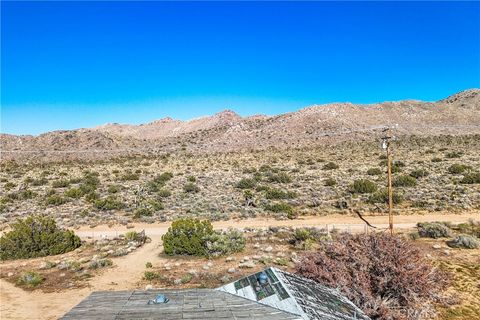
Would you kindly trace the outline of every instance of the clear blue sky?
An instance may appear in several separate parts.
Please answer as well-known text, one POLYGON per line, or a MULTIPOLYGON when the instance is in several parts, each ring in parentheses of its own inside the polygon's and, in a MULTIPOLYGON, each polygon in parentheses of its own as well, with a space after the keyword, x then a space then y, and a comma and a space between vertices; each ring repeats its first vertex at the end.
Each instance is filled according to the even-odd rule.
POLYGON ((1 1, 1 133, 34 134, 52 130, 94 126, 109 122, 138 124, 167 116, 185 119, 211 114, 229 108, 244 116, 257 113, 274 114, 296 110, 307 105, 341 101, 364 103, 412 98, 426 100, 437 100, 461 90, 480 86, 480 2, 373 2, 369 3, 289 2, 204 2, 9 2, 1 1))

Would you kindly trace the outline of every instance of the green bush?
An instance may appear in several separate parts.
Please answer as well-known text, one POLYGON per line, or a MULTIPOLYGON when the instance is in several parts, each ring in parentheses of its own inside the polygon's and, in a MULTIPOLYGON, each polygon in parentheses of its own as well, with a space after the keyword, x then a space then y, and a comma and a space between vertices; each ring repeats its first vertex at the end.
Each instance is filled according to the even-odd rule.
POLYGON ((441 158, 435 157, 431 159, 431 162, 438 163, 436 162, 440 162, 443 160, 441 158))
POLYGON ((196 182, 197 180, 195 176, 190 176, 186 179, 190 182, 196 182))
POLYGON ((107 192, 112 194, 117 193, 121 190, 121 187, 118 185, 109 185, 107 189, 107 192))
POLYGON ((417 179, 428 176, 429 174, 427 170, 423 169, 419 169, 412 171, 410 174, 410 176, 417 179))
POLYGON ((119 180, 124 181, 133 181, 138 180, 140 179, 140 175, 139 173, 135 173, 128 170, 126 171, 125 171, 123 175, 119 178, 119 180))
POLYGON ((23 219, 19 219, 10 226, 12 230, 4 234, 0 239, 0 260, 40 257, 51 255, 55 255, 71 251, 79 247, 81 244, 80 238, 71 231, 58 228, 53 218, 41 215, 33 215, 23 219))
POLYGON ((460 152, 452 151, 454 152, 450 152, 446 154, 445 155, 446 158, 451 158, 449 159, 455 158, 459 158, 464 154, 460 152))
MULTIPOLYGON (((388 190, 389 189, 386 188, 379 190, 374 193, 368 198, 368 202, 371 203, 388 203, 389 198, 388 195, 388 190)), ((393 203, 395 204, 399 204, 404 201, 403 200, 403 196, 401 194, 394 191, 392 197, 393 203)))
POLYGON ((256 183, 257 182, 253 179, 247 178, 242 178, 241 180, 237 182, 236 187, 236 188, 243 189, 251 189, 255 187, 256 183))
POLYGON ((191 182, 190 182, 186 184, 185 184, 183 188, 185 193, 196 193, 200 191, 200 188, 195 184, 191 182))
POLYGON ((25 286, 31 288, 35 287, 42 283, 44 281, 44 277, 38 273, 31 271, 29 272, 23 273, 17 280, 17 284, 25 286))
POLYGON ((462 234, 461 234, 457 236, 453 239, 446 242, 449 247, 457 248, 474 249, 479 248, 480 244, 479 240, 474 237, 470 235, 462 234))
POLYGON ((206 243, 206 249, 207 255, 215 257, 242 251, 245 247, 246 242, 242 232, 234 229, 230 229, 230 230, 222 232, 215 232, 205 237, 206 243))
POLYGON ((371 168, 367 170, 367 174, 370 175, 380 175, 384 172, 381 169, 377 168, 371 168))
POLYGON ((471 169, 472 168, 466 165, 460 164, 453 164, 448 168, 448 172, 452 174, 460 174, 464 172, 469 169, 471 169))
POLYGON ((114 197, 112 196, 108 196, 108 197, 101 199, 95 200, 94 203, 95 208, 105 211, 110 210, 116 210, 124 208, 125 205, 114 197))
POLYGON ((143 216, 152 216, 153 214, 152 210, 149 208, 139 208, 135 210, 134 217, 135 218, 137 219, 143 216))
POLYGON ((284 172, 281 172, 277 173, 269 173, 267 176, 268 181, 274 183, 288 183, 292 182, 292 178, 286 173, 284 172))
POLYGON ((324 183, 325 186, 335 186, 337 183, 335 179, 331 178, 327 178, 324 183))
POLYGON ((171 196, 171 191, 170 191, 167 189, 163 188, 158 190, 158 196, 162 198, 166 198, 171 196))
POLYGON ((265 209, 276 213, 281 213, 281 212, 289 214, 293 214, 294 212, 294 210, 292 206, 286 203, 276 203, 274 204, 269 204, 265 206, 265 209))
POLYGON ((465 175, 464 175, 463 179, 460 182, 463 184, 480 184, 480 173, 470 173, 465 175))
POLYGON ((373 182, 369 180, 365 179, 358 179, 360 180, 355 180, 351 188, 352 192, 357 193, 363 194, 368 193, 372 193, 376 191, 377 189, 377 185, 373 182))
POLYGON ((207 252, 206 241, 207 237, 213 235, 214 231, 211 222, 207 220, 191 219, 178 219, 180 220, 173 221, 171 227, 169 227, 168 232, 162 236, 164 252, 169 255, 195 255, 206 256, 207 252))
POLYGON ((296 197, 296 193, 294 192, 288 191, 284 191, 279 189, 273 188, 269 188, 266 190, 265 197, 268 199, 291 199, 296 197))
POLYGON ((415 178, 411 176, 406 175, 402 175, 394 179, 393 184, 394 187, 411 187, 416 186, 417 182, 415 178))
POLYGON ((443 237, 447 237, 451 236, 451 230, 444 224, 436 222, 426 222, 424 223, 418 223, 417 226, 419 235, 422 237, 434 238, 435 239, 443 237))
POLYGON ((159 273, 152 271, 145 271, 144 274, 144 279, 149 281, 157 279, 161 279, 161 275, 159 273))
POLYGON ((83 193, 80 189, 76 188, 71 188, 65 192, 65 196, 71 198, 77 199, 81 197, 82 197, 83 193))
POLYGON ((68 187, 70 184, 71 183, 67 180, 56 180, 52 182, 52 187, 55 188, 61 188, 68 187))
POLYGON ((339 167, 339 165, 333 162, 329 162, 323 166, 323 170, 331 170, 338 169, 339 167))
POLYGON ((147 268, 152 268, 153 266, 151 262, 147 262, 145 266, 147 268))
POLYGON ((67 200, 59 195, 55 194, 52 194, 47 197, 45 201, 47 205, 52 205, 57 206, 63 204, 67 202, 67 200))

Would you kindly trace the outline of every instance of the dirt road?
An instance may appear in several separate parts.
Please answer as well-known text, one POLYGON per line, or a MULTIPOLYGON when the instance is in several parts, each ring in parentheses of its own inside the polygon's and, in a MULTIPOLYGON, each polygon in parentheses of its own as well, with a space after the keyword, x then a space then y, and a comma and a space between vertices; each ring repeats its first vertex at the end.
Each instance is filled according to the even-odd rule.
MULTIPOLYGON (((18 288, 4 280, 0 279, 0 319, 56 319, 64 314, 92 292, 102 290, 115 290, 138 289, 138 283, 145 269, 145 262, 150 261, 155 265, 160 263, 164 258, 159 257, 159 243, 162 234, 168 230, 169 223, 160 224, 135 224, 135 230, 145 229, 147 234, 152 238, 152 242, 146 244, 134 252, 126 256, 114 259, 115 268, 104 271, 92 279, 88 288, 65 290, 59 292, 45 293, 38 291, 28 292, 18 288)), ((252 227, 285 226, 293 226, 297 227, 310 226, 325 227, 351 230, 352 232, 364 230, 364 224, 356 217, 340 215, 305 217, 300 219, 281 221, 270 219, 254 219, 234 221, 221 221, 213 223, 215 228, 219 229, 231 227, 241 228, 252 227)), ((428 221, 448 221, 456 223, 464 222, 469 219, 480 220, 480 211, 467 214, 438 214, 399 216, 395 216, 395 227, 399 229, 412 228, 417 222, 428 221)), ((81 228, 75 232, 84 237, 100 237, 101 235, 114 236, 129 230, 124 227, 118 227, 98 226, 94 228, 81 228)), ((369 222, 381 228, 387 228, 388 217, 383 216, 366 217, 369 222)))

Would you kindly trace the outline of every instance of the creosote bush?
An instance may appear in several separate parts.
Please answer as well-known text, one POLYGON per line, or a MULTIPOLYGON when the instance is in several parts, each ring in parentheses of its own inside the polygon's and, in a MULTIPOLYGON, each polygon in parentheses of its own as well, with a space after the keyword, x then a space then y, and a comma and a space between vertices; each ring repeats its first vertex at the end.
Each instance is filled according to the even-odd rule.
POLYGON ((333 162, 329 162, 323 166, 323 170, 331 170, 338 169, 339 167, 339 165, 333 162))
POLYGON ((476 173, 471 173, 464 175, 463 179, 460 182, 463 184, 480 184, 480 172, 476 173))
POLYGON ((380 175, 384 172, 381 169, 377 168, 371 168, 367 170, 367 174, 370 175, 380 175))
POLYGON ((351 188, 352 192, 357 193, 365 194, 366 193, 372 193, 376 191, 377 189, 377 185, 373 182, 369 180, 363 179, 358 179, 360 180, 355 180, 351 188))
POLYGON ((337 288, 373 319, 423 319, 432 316, 432 305, 447 284, 446 276, 424 260, 424 254, 408 240, 382 233, 372 233, 367 235, 355 235, 343 234, 339 236, 332 242, 324 242, 318 251, 305 255, 301 261, 296 266, 297 273, 332 288, 337 288))
POLYGON ((407 175, 401 175, 393 180, 393 186, 396 187, 411 187, 416 186, 417 182, 415 178, 411 176, 407 175))
POLYGON ((475 249, 480 247, 480 241, 471 235, 462 234, 458 235, 454 238, 446 242, 449 247, 456 248, 475 249))
MULTIPOLYGON (((384 189, 379 190, 374 193, 368 198, 368 202, 371 203, 388 203, 389 199, 388 194, 388 189, 386 188, 382 188, 384 189)), ((398 192, 394 190, 393 189, 393 194, 392 199, 394 204, 399 204, 404 201, 403 200, 403 195, 398 192)))
POLYGON ((236 188, 243 189, 253 189, 256 185, 256 181, 253 179, 247 178, 243 178, 236 184, 236 188))
POLYGON ((422 237, 434 238, 435 239, 443 237, 447 237, 451 236, 452 232, 451 231, 445 224, 437 222, 427 222, 423 223, 418 223, 417 226, 419 235, 422 237))
POLYGON ((410 176, 417 179, 425 177, 429 175, 428 171, 424 169, 416 169, 418 170, 413 170, 410 174, 410 176))
POLYGON ((195 184, 191 182, 190 182, 186 184, 185 184, 183 188, 185 193, 196 193, 200 191, 200 188, 195 184))
POLYGON ((448 172, 452 174, 460 174, 472 168, 466 165, 460 164, 453 164, 448 168, 448 172))
POLYGON ((29 272, 24 273, 17 279, 17 283, 20 285, 27 286, 25 287, 33 288, 37 286, 43 282, 44 281, 44 277, 38 273, 31 271, 29 272))
POLYGON ((245 240, 241 232, 233 229, 223 232, 214 231, 211 222, 207 220, 192 219, 188 218, 173 221, 171 226, 166 234, 162 236, 164 252, 169 255, 186 255, 209 256, 217 256, 231 253, 243 250, 245 246, 245 240))
POLYGON ((24 219, 20 219, 11 225, 12 230, 4 234, 0 239, 0 260, 40 257, 51 255, 55 255, 71 251, 79 247, 81 244, 80 238, 71 231, 58 228, 54 219, 46 216, 38 215, 33 215, 24 219))

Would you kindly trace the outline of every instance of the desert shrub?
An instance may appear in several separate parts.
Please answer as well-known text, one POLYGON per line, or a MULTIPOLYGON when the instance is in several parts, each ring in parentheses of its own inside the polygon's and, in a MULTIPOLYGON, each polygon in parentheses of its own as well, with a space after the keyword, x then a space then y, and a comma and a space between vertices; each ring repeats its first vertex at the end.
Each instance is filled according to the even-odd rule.
POLYGON ((109 210, 116 210, 121 209, 126 205, 112 196, 108 196, 108 197, 101 199, 95 200, 94 203, 94 207, 100 210, 106 211, 109 210))
POLYGON ((331 178, 327 178, 324 183, 325 186, 335 186, 337 183, 335 179, 331 178))
POLYGON ((464 175, 463 179, 460 182, 463 184, 480 184, 480 172, 476 172, 478 173, 471 173, 464 175))
POLYGON ((172 224, 167 233, 162 236, 164 252, 169 255, 198 255, 203 256, 207 255, 206 238, 214 233, 213 227, 210 221, 206 220, 192 219, 180 219, 172 222, 172 224))
POLYGON ((56 180, 52 182, 52 187, 55 188, 61 188, 68 187, 70 184, 71 183, 67 180, 56 180))
POLYGON ((126 170, 119 178, 119 180, 124 181, 132 181, 139 180, 140 178, 140 174, 135 172, 131 172, 130 170, 126 170))
POLYGON ((11 225, 11 230, 3 235, 0 239, 0 260, 27 258, 40 257, 59 254, 71 251, 79 247, 81 244, 80 238, 71 231, 58 228, 54 219, 46 216, 38 215, 33 215, 23 219, 19 219, 11 225))
POLYGON ((453 164, 448 168, 448 172, 452 174, 460 174, 464 172, 468 169, 470 169, 470 167, 466 165, 460 164, 453 164))
POLYGON ((265 197, 268 199, 291 199, 296 197, 296 193, 291 191, 285 191, 278 189, 274 188, 270 188, 266 190, 265 197))
POLYGON ((447 237, 451 236, 451 230, 444 224, 437 222, 426 222, 424 223, 418 223, 417 226, 419 234, 422 237, 433 238, 435 239, 443 237, 447 237))
POLYGON ((79 188, 84 194, 88 194, 95 191, 100 184, 100 180, 98 178, 98 173, 89 172, 85 172, 80 184, 79 188))
POLYGON ((257 182, 253 179, 247 178, 242 178, 241 180, 237 182, 236 187, 236 188, 243 189, 251 189, 255 187, 256 183, 257 182))
POLYGON ((145 266, 147 268, 152 268, 153 266, 151 262, 147 262, 145 266))
POLYGON ((294 212, 294 210, 292 206, 286 203, 276 203, 274 204, 269 204, 265 206, 265 209, 276 213, 282 213, 293 214, 294 212))
POLYGON ((431 162, 435 163, 443 161, 441 160, 443 159, 436 157, 435 157, 431 159, 431 162))
POLYGON ((474 249, 479 248, 480 244, 480 241, 471 235, 461 234, 459 235, 458 235, 454 238, 446 242, 449 247, 457 248, 474 249))
POLYGON ((153 271, 145 271, 144 274, 144 279, 149 281, 162 278, 160 277, 162 276, 158 273, 153 271))
POLYGON ((196 182, 197 180, 195 176, 190 176, 186 179, 190 182, 196 182))
POLYGON ((34 179, 29 183, 33 186, 42 186, 48 183, 48 180, 45 178, 41 178, 37 179, 34 179))
POLYGON ((461 223, 451 228, 460 233, 465 234, 471 235, 475 237, 480 238, 480 223, 479 221, 469 220, 469 221, 465 223, 461 223))
POLYGON ((117 193, 121 190, 121 187, 118 185, 109 185, 107 189, 107 192, 112 194, 117 193))
POLYGON ((44 277, 40 274, 32 271, 24 273, 17 279, 17 284, 22 285, 31 288, 35 287, 42 283, 44 281, 44 277))
POLYGON ((410 174, 410 176, 417 179, 428 176, 428 171, 424 169, 416 169, 418 170, 413 170, 410 174))
POLYGON ((381 169, 377 168, 371 168, 367 170, 367 174, 370 175, 380 175, 384 172, 381 169))
POLYGON ((303 250, 307 250, 311 249, 316 242, 316 238, 318 237, 311 229, 307 228, 298 228, 293 232, 292 237, 289 241, 289 242, 297 248, 303 250))
POLYGON ((277 173, 269 173, 267 176, 268 181, 274 183, 288 183, 292 182, 292 178, 286 173, 284 172, 281 172, 277 173))
POLYGON ((414 231, 416 232, 412 232, 408 234, 408 237, 412 240, 418 240, 420 237, 419 233, 417 232, 419 231, 414 231))
POLYGON ((130 232, 126 232, 124 236, 125 236, 125 240, 130 241, 136 241, 138 239, 139 235, 140 234, 136 231, 128 231, 130 232))
POLYGON ((159 189, 157 193, 159 197, 164 198, 166 198, 171 196, 171 191, 167 189, 163 188, 161 189, 159 189))
POLYGON ((105 258, 101 258, 103 259, 95 259, 91 261, 88 267, 90 269, 97 269, 113 265, 113 263, 111 259, 105 258))
POLYGON ((14 188, 15 186, 16 188, 16 184, 12 182, 6 182, 3 187, 4 187, 4 189, 8 191, 14 188))
POLYGON ((244 237, 242 233, 238 230, 232 229, 227 230, 229 231, 219 232, 215 232, 205 237, 206 243, 206 255, 214 257, 229 254, 242 251, 245 247, 246 242, 244 237))
POLYGON ((134 217, 134 218, 138 218, 137 219, 144 216, 152 216, 153 214, 152 210, 149 208, 142 207, 144 208, 139 208, 135 210, 134 217))
POLYGON ((373 182, 369 180, 365 179, 358 179, 360 180, 355 180, 351 187, 351 191, 355 193, 359 193, 363 194, 368 193, 372 193, 376 191, 377 189, 377 185, 373 182))
POLYGON ((339 165, 333 162, 329 162, 327 163, 323 166, 323 170, 331 170, 338 169, 339 167, 339 165))
POLYGON ((77 188, 71 188, 65 192, 65 195, 66 197, 78 199, 78 198, 82 197, 83 194, 81 190, 77 188))
POLYGON ((416 185, 417 183, 416 179, 414 177, 407 175, 400 175, 402 176, 396 177, 393 181, 393 186, 396 187, 412 187, 416 185))
POLYGON ((67 200, 61 196, 56 194, 53 194, 46 197, 45 203, 48 205, 52 205, 56 206, 61 205, 67 202, 67 200))
MULTIPOLYGON (((374 193, 368 198, 368 202, 371 203, 388 203, 389 200, 388 195, 388 190, 389 189, 386 188, 379 190, 374 193)), ((403 195, 399 193, 394 190, 392 197, 393 203, 395 204, 399 204, 404 201, 403 200, 403 195)))
POLYGON ((344 294, 373 319, 402 319, 415 320, 430 316, 429 312, 433 310, 432 306, 438 295, 446 286, 445 275, 436 269, 424 259, 424 254, 408 240, 382 233, 374 233, 366 235, 357 235, 343 234, 339 236, 332 242, 324 242, 318 251, 305 255, 296 266, 297 273, 329 287, 336 288, 344 294))
POLYGON ((185 193, 196 193, 200 191, 200 188, 195 184, 191 182, 190 182, 186 184, 185 184, 183 188, 185 193))
POLYGON ((445 155, 446 158, 450 158, 451 159, 456 158, 460 158, 463 154, 464 153, 453 151, 451 152, 450 152, 446 154, 445 155))

